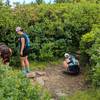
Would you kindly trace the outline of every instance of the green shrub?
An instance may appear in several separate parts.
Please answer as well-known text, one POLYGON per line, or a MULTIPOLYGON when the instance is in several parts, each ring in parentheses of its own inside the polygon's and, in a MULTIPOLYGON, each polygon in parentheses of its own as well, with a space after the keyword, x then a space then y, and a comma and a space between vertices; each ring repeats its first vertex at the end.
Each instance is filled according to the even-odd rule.
POLYGON ((50 43, 45 43, 43 44, 41 49, 40 50, 40 56, 39 56, 41 60, 45 60, 46 62, 47 59, 50 60, 53 58, 53 54, 52 49, 54 44, 49 42, 50 43))
POLYGON ((19 62, 17 58, 16 60, 18 53, 16 47, 16 40, 17 36, 15 32, 16 25, 17 26, 21 26, 29 34, 31 41, 32 54, 30 55, 30 59, 35 60, 50 60, 50 59, 62 57, 64 53, 70 51, 74 51, 79 48, 79 42, 81 38, 82 35, 86 33, 91 31, 93 24, 99 24, 100 22, 100 13, 99 15, 100 8, 99 4, 91 3, 74 3, 76 4, 70 3, 67 4, 55 4, 49 5, 44 4, 38 5, 23 5, 19 6, 14 9, 10 9, 9 7, 2 7, 2 9, 0 9, 0 35, 1 37, 0 42, 4 42, 10 47, 13 49, 13 59, 11 60, 11 64, 17 65, 16 61, 19 62), (54 44, 52 48, 51 46, 53 45, 47 46, 49 43, 53 43, 54 44), (48 48, 50 49, 47 53, 48 48), (46 52, 43 51, 45 48, 46 52))
POLYGON ((97 63, 97 64, 93 69, 92 82, 93 86, 97 87, 98 85, 100 88, 100 63, 97 63))
POLYGON ((100 25, 95 25, 91 32, 84 35, 83 36, 80 44, 82 51, 82 52, 86 53, 89 57, 90 61, 91 65, 90 63, 91 69, 91 71, 89 69, 90 73, 92 71, 91 76, 91 78, 93 85, 98 86, 100 86, 100 25))
MULTIPOLYGON (((99 94, 100 90, 99 89, 94 89, 92 90, 90 89, 90 90, 86 90, 86 91, 80 91, 80 92, 75 93, 73 96, 70 96, 70 97, 66 97, 66 99, 64 99, 64 100, 88 100, 91 99, 91 100, 99 100, 100 99, 100 94, 99 94)), ((63 100, 63 99, 62 100, 63 100)))
POLYGON ((11 67, 4 65, 0 63, 0 99, 3 100, 50 100, 51 97, 50 96, 47 91, 43 90, 40 86, 36 85, 38 86, 32 86, 32 84, 29 79, 25 78, 22 74, 21 72, 16 71, 12 69, 11 68, 11 67))

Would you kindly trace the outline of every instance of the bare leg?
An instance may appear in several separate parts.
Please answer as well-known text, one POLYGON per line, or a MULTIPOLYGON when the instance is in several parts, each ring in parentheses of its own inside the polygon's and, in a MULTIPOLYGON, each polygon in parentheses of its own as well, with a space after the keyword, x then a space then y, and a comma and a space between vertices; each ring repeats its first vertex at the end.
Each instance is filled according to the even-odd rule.
POLYGON ((22 68, 25 68, 25 63, 24 62, 25 58, 24 57, 20 57, 20 60, 22 68))
POLYGON ((25 75, 26 73, 25 68, 25 64, 24 60, 25 62, 25 57, 20 57, 20 60, 22 68, 22 71, 25 75))
POLYGON ((25 61, 25 65, 27 72, 30 72, 29 67, 28 55, 27 57, 26 55, 25 59, 24 63, 25 61))
POLYGON ((25 67, 29 67, 29 64, 28 57, 25 57, 25 62, 24 60, 25 64, 25 67))
POLYGON ((63 74, 69 74, 67 73, 68 67, 68 65, 66 61, 67 60, 63 61, 63 68, 64 66, 63 74))

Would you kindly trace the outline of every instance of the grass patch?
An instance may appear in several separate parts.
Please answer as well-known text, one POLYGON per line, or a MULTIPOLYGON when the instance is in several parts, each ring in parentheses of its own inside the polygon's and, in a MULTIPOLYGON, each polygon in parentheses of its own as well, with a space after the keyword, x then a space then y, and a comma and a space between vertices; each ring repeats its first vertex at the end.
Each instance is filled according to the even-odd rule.
POLYGON ((60 64, 62 64, 62 59, 58 59, 60 60, 51 61, 45 62, 47 61, 43 62, 35 61, 30 61, 30 69, 33 70, 38 70, 36 69, 43 70, 45 69, 49 66, 53 67, 51 66, 56 66, 60 64))
POLYGON ((43 70, 47 67, 48 63, 46 62, 41 62, 31 61, 30 64, 30 69, 33 70, 37 70, 38 69, 43 70))
POLYGON ((71 96, 61 97, 60 100, 100 100, 100 89, 88 89, 90 90, 80 91, 79 91, 72 95, 71 96))
POLYGON ((58 59, 50 62, 49 63, 53 65, 57 65, 62 64, 63 60, 62 59, 58 59))
POLYGON ((82 92, 78 92, 73 96, 70 97, 70 100, 100 100, 100 90, 98 89, 94 90, 93 88, 93 90, 92 89, 82 92))

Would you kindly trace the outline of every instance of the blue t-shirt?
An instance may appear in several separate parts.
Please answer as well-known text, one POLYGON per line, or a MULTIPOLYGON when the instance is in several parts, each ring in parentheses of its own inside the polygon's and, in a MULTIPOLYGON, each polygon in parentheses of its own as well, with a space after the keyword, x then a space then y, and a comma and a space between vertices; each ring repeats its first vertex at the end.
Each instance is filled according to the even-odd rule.
POLYGON ((21 50, 22 43, 21 42, 21 38, 24 38, 25 40, 25 45, 24 49, 29 48, 30 48, 30 41, 29 36, 25 33, 21 35, 19 39, 19 46, 21 50))

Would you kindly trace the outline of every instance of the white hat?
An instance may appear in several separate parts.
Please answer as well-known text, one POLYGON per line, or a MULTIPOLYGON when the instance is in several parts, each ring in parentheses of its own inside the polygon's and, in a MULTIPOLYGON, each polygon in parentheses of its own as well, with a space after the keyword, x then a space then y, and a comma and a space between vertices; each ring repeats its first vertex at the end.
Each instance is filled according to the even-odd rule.
POLYGON ((23 29, 20 27, 16 27, 16 32, 21 31, 23 29))
POLYGON ((64 57, 69 57, 69 55, 70 54, 66 53, 65 52, 64 57))

